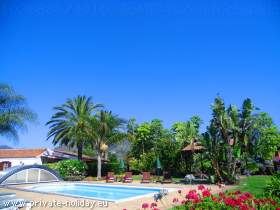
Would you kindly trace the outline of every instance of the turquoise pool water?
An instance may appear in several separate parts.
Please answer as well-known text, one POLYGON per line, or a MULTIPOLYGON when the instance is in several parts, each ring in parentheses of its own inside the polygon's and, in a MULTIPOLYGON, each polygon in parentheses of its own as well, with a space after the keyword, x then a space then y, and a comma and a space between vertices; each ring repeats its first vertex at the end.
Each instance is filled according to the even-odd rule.
POLYGON ((153 196, 153 194, 160 192, 161 188, 151 188, 145 187, 127 186, 109 185, 91 184, 75 184, 69 183, 71 184, 44 185, 40 185, 29 188, 34 191, 58 194, 84 198, 112 201, 116 202, 117 201, 126 200, 132 198, 143 197, 141 196, 149 195, 153 196))

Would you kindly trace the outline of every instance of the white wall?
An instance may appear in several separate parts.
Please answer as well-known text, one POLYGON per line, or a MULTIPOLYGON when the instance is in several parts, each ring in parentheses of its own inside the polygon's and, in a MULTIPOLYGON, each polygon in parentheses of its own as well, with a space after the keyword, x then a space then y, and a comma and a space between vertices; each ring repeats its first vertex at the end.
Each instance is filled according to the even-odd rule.
POLYGON ((37 164, 42 165, 42 162, 40 157, 36 157, 32 158, 0 158, 0 162, 7 161, 11 162, 11 166, 15 166, 24 164, 25 165, 30 165, 37 164))

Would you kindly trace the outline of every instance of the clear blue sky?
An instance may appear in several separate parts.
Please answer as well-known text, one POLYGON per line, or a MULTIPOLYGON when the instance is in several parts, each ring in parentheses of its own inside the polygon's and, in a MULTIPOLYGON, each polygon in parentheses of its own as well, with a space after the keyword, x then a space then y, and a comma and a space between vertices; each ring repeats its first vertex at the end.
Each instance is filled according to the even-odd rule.
POLYGON ((1 137, 1 144, 7 144, 17 147, 35 147, 52 146, 45 140, 47 129, 44 125, 52 113, 52 107, 62 104, 67 98, 82 94, 92 96, 95 102, 104 103, 107 108, 124 118, 135 117, 139 123, 156 118, 162 119, 168 128, 175 121, 186 120, 193 115, 201 116, 206 127, 211 116, 210 106, 218 92, 225 100, 227 104, 231 103, 241 105, 243 99, 249 96, 262 111, 268 112, 280 126, 280 102, 279 98, 280 82, 280 0, 234 0, 230 1, 220 0, 175 0, 164 1, 154 0, 114 0, 76 1, 68 0, 54 1, 44 0, 38 1, 28 0, 1 0, 0 5, 0 81, 11 85, 20 93, 26 96, 30 107, 39 115, 39 125, 30 125, 27 133, 21 134, 19 143, 14 144, 1 137))

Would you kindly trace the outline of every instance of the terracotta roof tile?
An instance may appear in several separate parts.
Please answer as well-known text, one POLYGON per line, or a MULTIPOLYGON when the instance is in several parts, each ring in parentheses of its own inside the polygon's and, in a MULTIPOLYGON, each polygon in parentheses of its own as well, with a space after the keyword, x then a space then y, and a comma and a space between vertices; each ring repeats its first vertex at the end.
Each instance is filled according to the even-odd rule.
POLYGON ((47 148, 41 148, 39 149, 0 149, 0 158, 23 158, 36 157, 40 155, 47 150, 45 149, 47 148))

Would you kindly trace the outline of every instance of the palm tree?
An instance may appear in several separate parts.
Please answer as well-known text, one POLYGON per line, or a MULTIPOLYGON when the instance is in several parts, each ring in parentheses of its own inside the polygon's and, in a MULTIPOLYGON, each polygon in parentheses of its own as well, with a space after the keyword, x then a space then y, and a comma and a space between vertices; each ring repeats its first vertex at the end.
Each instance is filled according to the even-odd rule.
POLYGON ((52 143, 55 145, 59 144, 78 148, 78 159, 81 160, 83 151, 84 144, 86 143, 87 137, 87 128, 89 120, 92 114, 97 110, 103 106, 100 104, 94 104, 91 97, 82 96, 78 96, 73 99, 68 99, 65 104, 53 108, 56 112, 46 124, 49 125, 49 131, 47 135, 47 139, 53 138, 52 143))
POLYGON ((2 135, 6 136, 15 140, 18 140, 18 131, 23 129, 23 130, 27 128, 26 122, 34 122, 36 119, 36 115, 27 107, 26 103, 26 99, 22 96, 17 94, 11 86, 4 84, 0 84, 0 135, 2 135))
POLYGON ((92 147, 96 152, 97 154, 97 159, 98 163, 97 167, 97 179, 101 178, 102 160, 101 162, 102 153, 105 152, 106 148, 111 144, 119 142, 123 140, 127 137, 127 134, 121 130, 125 122, 125 121, 117 116, 112 114, 112 112, 102 110, 95 115, 96 116, 91 117, 90 122, 90 127, 88 131, 89 142, 90 140, 92 147))

